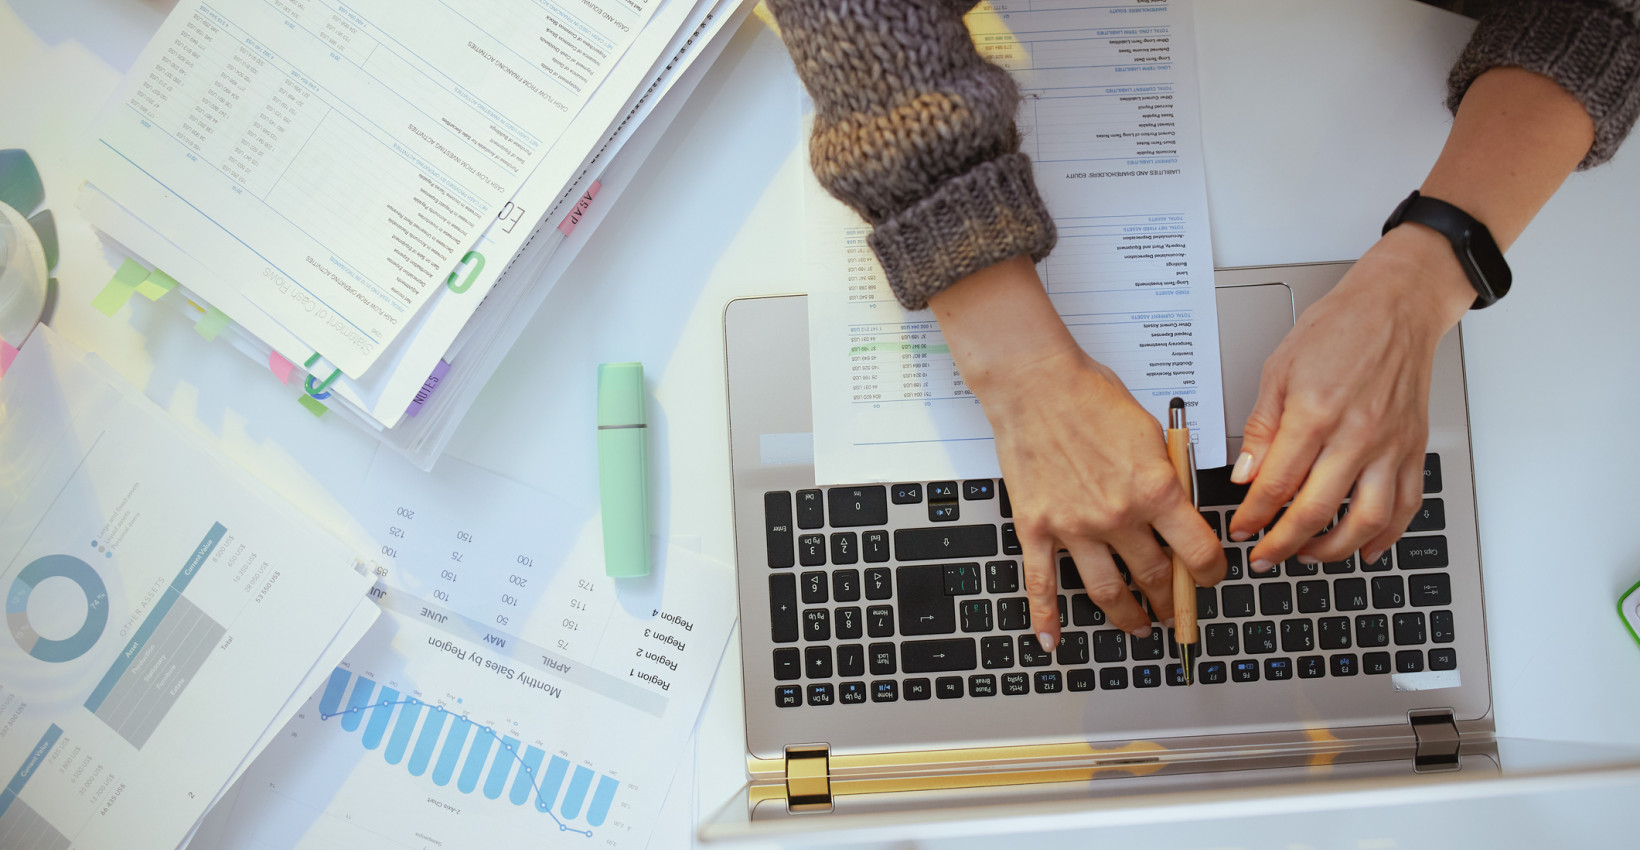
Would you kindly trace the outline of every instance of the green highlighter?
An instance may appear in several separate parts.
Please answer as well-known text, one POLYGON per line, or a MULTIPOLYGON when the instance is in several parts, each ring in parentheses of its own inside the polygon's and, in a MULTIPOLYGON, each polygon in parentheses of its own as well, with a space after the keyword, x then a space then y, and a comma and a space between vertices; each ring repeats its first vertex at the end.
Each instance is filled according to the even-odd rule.
POLYGON ((643 370, 641 362, 602 364, 598 367, 598 450, 603 537, 606 574, 615 578, 648 576, 649 572, 649 527, 647 511, 647 476, 646 425, 643 370))

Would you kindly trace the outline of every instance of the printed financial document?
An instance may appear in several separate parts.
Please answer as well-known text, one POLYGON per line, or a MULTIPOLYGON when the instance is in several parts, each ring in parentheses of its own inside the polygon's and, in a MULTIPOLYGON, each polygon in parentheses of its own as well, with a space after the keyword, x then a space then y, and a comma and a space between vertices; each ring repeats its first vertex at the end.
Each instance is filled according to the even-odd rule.
MULTIPOLYGON (((1164 421, 1170 398, 1185 397, 1200 467, 1222 466, 1226 452, 1216 306, 1201 147, 1193 29, 1189 0, 1115 2, 1091 7, 1040 0, 988 0, 966 17, 979 52, 1012 73, 1024 95, 1018 122, 1040 191, 1058 227, 1058 245, 1038 270, 1057 310, 1085 351, 1115 371, 1145 408, 1164 421)), ((810 177, 804 193, 811 292, 808 300, 816 475, 820 484, 999 476, 992 432, 977 399, 963 381, 932 313, 900 308, 867 242, 870 228, 810 177)))
POLYGON ((600 523, 566 503, 448 457, 426 475, 388 451, 379 451, 354 513, 382 543, 377 561, 386 572, 372 593, 384 615, 244 774, 221 833, 221 846, 245 850, 352 847, 446 847, 643 848, 666 798, 734 621, 733 569, 672 545, 649 578, 614 580, 603 575, 600 523))
MULTIPOLYGON (((359 377, 445 283, 639 33, 659 0, 239 0, 187 0, 172 13, 129 75, 90 148, 89 181, 120 205, 164 222, 167 237, 349 377, 359 377)), ((183 281, 214 302, 207 283, 183 281)))

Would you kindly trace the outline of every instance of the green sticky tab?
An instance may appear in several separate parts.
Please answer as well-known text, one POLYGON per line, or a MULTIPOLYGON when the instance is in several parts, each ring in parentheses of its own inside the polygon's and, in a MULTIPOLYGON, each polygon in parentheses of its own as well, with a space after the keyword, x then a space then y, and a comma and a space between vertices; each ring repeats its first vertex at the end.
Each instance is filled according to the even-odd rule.
POLYGON ((224 313, 212 306, 195 324, 195 330, 207 341, 213 341, 219 333, 231 323, 231 319, 224 313))
POLYGON ((93 298, 91 305, 106 316, 111 317, 125 305, 135 291, 137 286, 148 274, 148 270, 133 260, 128 259, 123 263, 114 276, 98 295, 93 298))
POLYGON ((136 287, 136 292, 151 301, 157 300, 175 288, 177 283, 173 278, 156 268, 136 287))
POLYGON ((316 417, 321 417, 326 413, 328 408, 321 402, 304 393, 297 398, 300 404, 316 417))

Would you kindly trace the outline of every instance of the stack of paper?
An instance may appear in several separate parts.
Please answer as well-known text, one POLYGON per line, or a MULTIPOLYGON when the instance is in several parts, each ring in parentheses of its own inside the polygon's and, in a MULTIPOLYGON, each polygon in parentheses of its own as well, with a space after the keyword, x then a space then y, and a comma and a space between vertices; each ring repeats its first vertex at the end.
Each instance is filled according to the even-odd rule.
POLYGON ((612 203, 718 51, 741 0, 349 0, 183 0, 139 59, 88 150, 81 206, 90 221, 133 257, 96 301, 110 315, 135 293, 171 300, 196 319, 196 329, 267 363, 278 380, 301 386, 299 400, 318 415, 333 411, 368 428, 424 469, 430 467, 475 397, 587 234, 582 219, 612 203))

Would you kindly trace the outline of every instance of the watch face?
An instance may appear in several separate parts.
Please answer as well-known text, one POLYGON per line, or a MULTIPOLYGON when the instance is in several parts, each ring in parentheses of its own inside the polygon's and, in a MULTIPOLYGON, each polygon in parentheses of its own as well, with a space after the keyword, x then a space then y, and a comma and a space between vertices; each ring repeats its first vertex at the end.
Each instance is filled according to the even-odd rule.
POLYGON ((1501 253, 1488 233, 1467 229, 1462 233, 1464 249, 1462 255, 1478 274, 1478 278, 1471 276, 1479 291, 1483 287, 1488 291, 1479 293, 1482 301, 1490 303, 1504 296, 1511 286, 1511 272, 1501 253))

